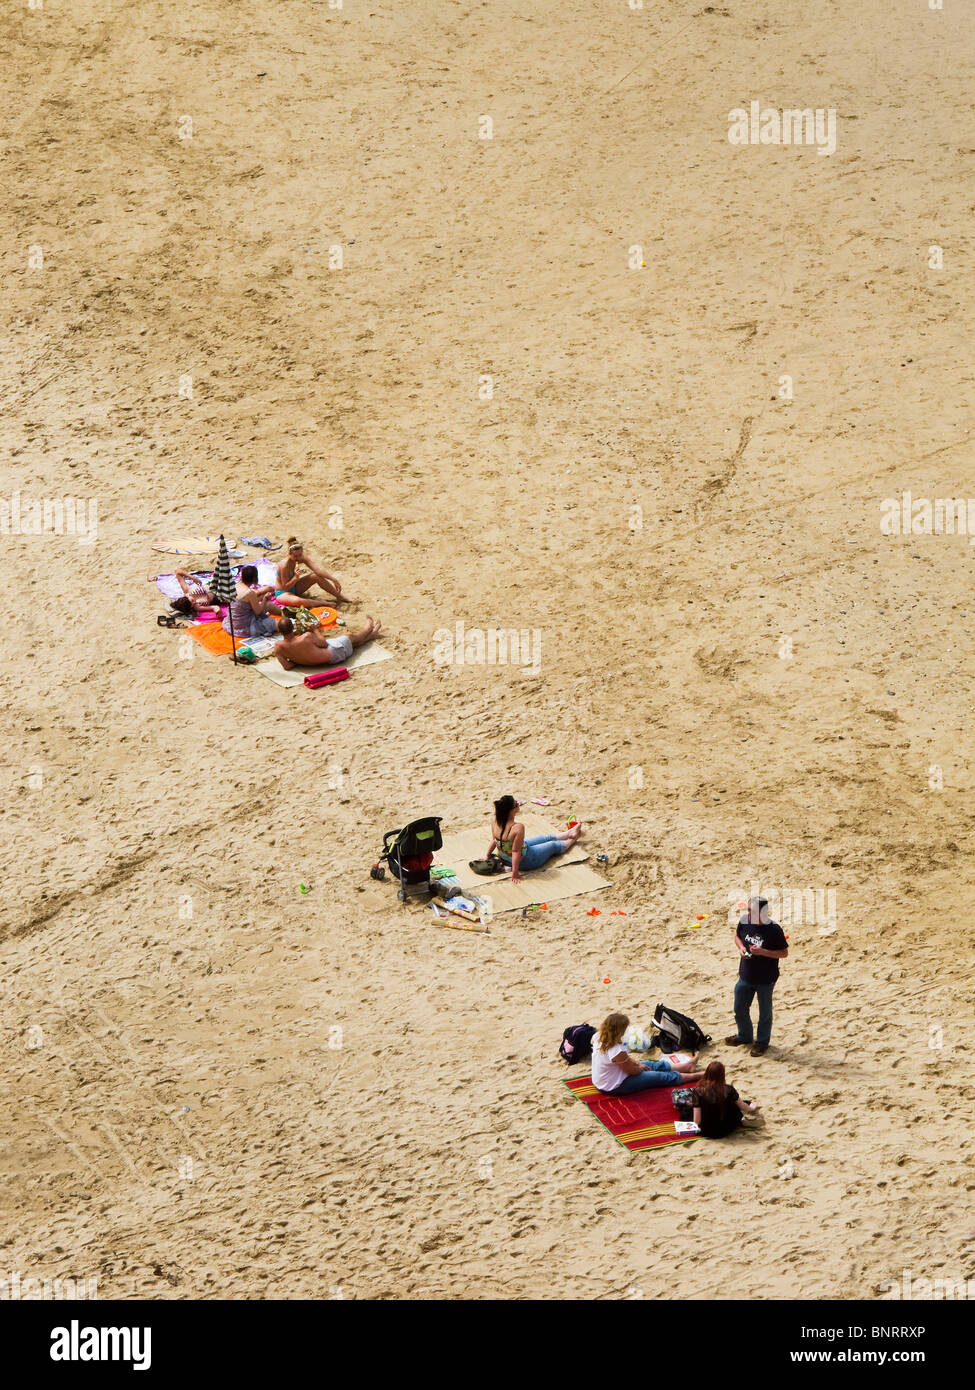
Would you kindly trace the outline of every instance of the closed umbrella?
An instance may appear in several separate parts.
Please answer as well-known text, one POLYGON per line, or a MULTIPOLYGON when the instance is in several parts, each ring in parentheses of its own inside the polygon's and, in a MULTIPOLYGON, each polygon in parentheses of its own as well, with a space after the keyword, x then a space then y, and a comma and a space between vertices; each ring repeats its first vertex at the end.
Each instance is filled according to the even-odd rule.
POLYGON ((236 599, 236 585, 231 569, 227 545, 224 537, 221 533, 219 540, 219 550, 216 567, 211 585, 211 589, 218 602, 227 606, 230 622, 234 662, 237 663, 235 634, 233 628, 233 615, 232 606, 236 599))

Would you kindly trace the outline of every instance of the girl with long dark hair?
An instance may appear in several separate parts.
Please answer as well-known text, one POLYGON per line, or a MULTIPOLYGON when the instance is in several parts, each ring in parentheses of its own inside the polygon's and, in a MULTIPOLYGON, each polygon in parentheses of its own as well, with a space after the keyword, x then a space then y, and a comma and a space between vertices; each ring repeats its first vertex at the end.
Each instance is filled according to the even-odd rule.
POLYGON ((693 1093, 693 1120, 704 1137, 720 1138, 728 1135, 740 1126, 745 1115, 757 1115, 761 1111, 756 1104, 741 1099, 735 1087, 727 1083, 724 1065, 719 1061, 711 1061, 693 1093))
POLYGON ((579 840, 583 827, 578 823, 570 830, 525 838, 525 826, 514 817, 520 803, 512 796, 506 794, 494 802, 494 817, 492 823, 492 837, 487 856, 491 857, 496 847, 503 862, 512 868, 511 882, 516 883, 521 881, 522 872, 540 868, 552 858, 564 853, 579 840))

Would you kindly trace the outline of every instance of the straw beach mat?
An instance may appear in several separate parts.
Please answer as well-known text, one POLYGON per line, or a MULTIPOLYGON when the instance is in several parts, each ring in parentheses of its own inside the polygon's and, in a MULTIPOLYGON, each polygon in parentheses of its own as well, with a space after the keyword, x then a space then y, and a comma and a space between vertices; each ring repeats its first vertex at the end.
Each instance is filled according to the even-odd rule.
MULTIPOLYGON (((335 669, 334 665, 312 666, 303 666, 287 671, 281 666, 276 657, 272 656, 255 664, 253 668, 279 686, 286 688, 304 687, 304 680, 306 676, 335 669)), ((391 659, 392 653, 384 649, 374 641, 364 646, 353 650, 352 656, 347 660, 343 659, 340 664, 351 669, 391 659)), ((337 629, 331 636, 339 636, 343 634, 337 629)))
MULTIPOLYGON (((510 871, 492 876, 478 876, 469 867, 469 860, 482 858, 490 839, 490 827, 486 824, 482 827, 444 836, 442 849, 435 855, 435 863, 451 867, 464 890, 490 899, 492 913, 501 913, 526 907, 534 903, 549 902, 580 895, 610 886, 609 882, 588 866, 588 850, 579 844, 539 869, 526 872, 520 884, 511 883, 510 871)), ((519 812, 525 826, 526 839, 542 834, 555 834, 553 827, 531 813, 519 812)))

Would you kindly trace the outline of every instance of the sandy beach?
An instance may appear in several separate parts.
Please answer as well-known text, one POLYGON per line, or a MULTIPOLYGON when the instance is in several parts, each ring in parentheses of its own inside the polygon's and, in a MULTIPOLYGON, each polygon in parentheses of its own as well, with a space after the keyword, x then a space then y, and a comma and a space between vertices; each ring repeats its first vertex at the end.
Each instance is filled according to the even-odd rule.
POLYGON ((417 1, 46 3, 5 10, 0 242, 5 288, 0 506, 9 596, 3 669, 3 1229, 0 1276, 97 1279, 99 1298, 877 1298, 899 1276, 975 1277, 972 1156, 973 676, 975 533, 939 534, 914 501, 974 497, 971 16, 962 5, 681 4, 632 10, 623 0, 417 1), (219 534, 301 538, 357 599, 343 619, 380 615, 387 659, 325 690, 284 689, 158 625, 159 538, 219 534), (560 1085, 562 1028, 621 1009, 643 1025, 661 1000, 697 1019, 766 1125, 726 1139, 629 1154, 560 1085), (493 798, 543 798, 553 826, 577 816, 608 889, 493 919, 489 935, 447 930, 369 875, 386 831, 424 814, 488 833, 493 798), (738 960, 728 915, 753 885, 834 908, 791 923, 768 1055, 724 1049, 738 960), (730 111, 832 110, 836 145, 730 142, 730 111), (459 626, 527 632, 532 659, 507 664, 437 659, 437 642, 459 626), (46 498, 86 506, 76 534, 33 534, 23 523, 46 498), (882 504, 906 494, 911 533, 884 534, 882 504))

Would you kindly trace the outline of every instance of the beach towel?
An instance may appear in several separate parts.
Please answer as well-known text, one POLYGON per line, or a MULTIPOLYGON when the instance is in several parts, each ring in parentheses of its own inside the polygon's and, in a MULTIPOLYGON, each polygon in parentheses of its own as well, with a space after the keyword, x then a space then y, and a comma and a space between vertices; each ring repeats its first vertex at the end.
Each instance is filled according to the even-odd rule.
POLYGON ((310 689, 315 689, 341 682, 350 678, 350 673, 346 667, 332 667, 325 671, 321 671, 304 677, 304 686, 310 689))
POLYGON ((604 1093, 594 1086, 590 1073, 561 1081, 576 1098, 582 1102, 621 1145, 631 1152, 676 1143, 687 1143, 700 1136, 679 1134, 675 1126, 679 1117, 672 1098, 672 1088, 664 1087, 650 1089, 623 1096, 604 1093))
MULTIPOLYGON (((483 855, 491 834, 487 825, 478 829, 470 829, 443 837, 443 846, 436 856, 436 863, 451 867, 463 890, 490 900, 492 914, 518 910, 538 903, 554 901, 606 888, 610 883, 587 865, 588 852, 584 845, 577 845, 539 869, 527 872, 519 884, 511 883, 510 869, 489 878, 479 876, 470 869, 468 862, 483 855)), ((525 826, 527 837, 554 832, 551 825, 523 808, 518 814, 525 826)))
MULTIPOLYGON (((190 636, 209 653, 216 656, 232 656, 233 646, 230 634, 224 631, 222 624, 211 622, 195 623, 189 626, 187 630, 190 636)), ((242 645, 242 640, 238 640, 238 646, 242 645)))
MULTIPOLYGON (((178 598, 183 592, 174 573, 156 575, 155 581, 158 588, 167 599, 172 600, 178 598)), ((260 560, 256 562, 258 574, 258 583, 262 585, 275 584, 277 575, 276 566, 271 562, 260 560)), ((204 586, 208 588, 213 576, 213 571, 205 569, 192 571, 204 586)), ((240 566, 234 566, 231 571, 236 577, 239 573, 240 566)))
MULTIPOLYGON (((211 622, 192 624, 187 630, 192 638, 213 655, 233 655, 233 644, 230 634, 225 631, 222 624, 211 622)), ((311 610, 324 619, 325 625, 329 626, 329 614, 333 624, 335 620, 335 610, 324 608, 311 610)), ((238 649, 246 643, 250 646, 250 640, 237 636, 238 649)), ((271 658, 280 671, 281 669, 275 658, 271 658)), ((260 663, 253 668, 260 669, 260 663)))

